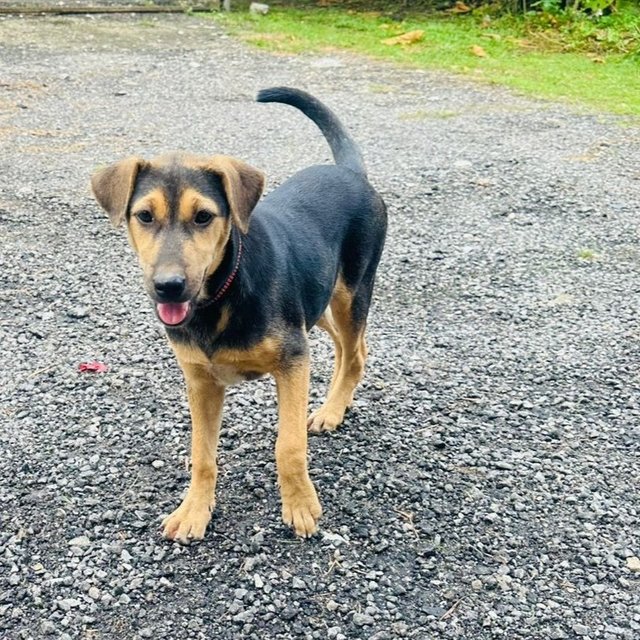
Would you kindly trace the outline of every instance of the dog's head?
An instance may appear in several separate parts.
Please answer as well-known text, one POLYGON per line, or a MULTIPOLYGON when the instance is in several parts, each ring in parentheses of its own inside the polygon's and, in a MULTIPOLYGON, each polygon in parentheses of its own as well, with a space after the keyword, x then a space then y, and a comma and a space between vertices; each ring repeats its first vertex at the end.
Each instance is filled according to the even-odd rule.
POLYGON ((241 161, 225 156, 207 158, 173 155, 150 161, 132 157, 97 171, 92 177, 91 183, 94 196, 116 226, 126 221, 130 243, 136 252, 143 270, 146 289, 156 304, 157 315, 165 325, 176 326, 187 323, 197 305, 206 299, 206 280, 219 267, 234 226, 243 234, 248 230, 250 214, 260 198, 264 185, 263 174, 241 161))

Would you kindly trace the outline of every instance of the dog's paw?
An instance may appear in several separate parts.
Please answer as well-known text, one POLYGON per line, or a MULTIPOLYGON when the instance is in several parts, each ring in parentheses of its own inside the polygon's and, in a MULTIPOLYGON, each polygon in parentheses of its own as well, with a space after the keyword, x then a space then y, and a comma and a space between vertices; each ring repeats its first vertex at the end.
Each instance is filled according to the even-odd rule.
POLYGON ((313 484, 309 481, 308 486, 291 492, 286 496, 282 495, 282 518, 284 523, 292 527, 296 535, 305 538, 313 536, 317 530, 317 523, 321 515, 322 509, 313 484))
POLYGON ((329 406, 325 403, 308 417, 307 425, 310 432, 319 433, 325 431, 334 431, 340 425, 344 418, 345 408, 337 408, 329 406))
POLYGON ((182 544, 188 544, 193 541, 203 539, 206 529, 211 517, 215 504, 201 499, 197 499, 187 494, 180 506, 171 514, 162 521, 163 535, 166 539, 173 540, 182 544))

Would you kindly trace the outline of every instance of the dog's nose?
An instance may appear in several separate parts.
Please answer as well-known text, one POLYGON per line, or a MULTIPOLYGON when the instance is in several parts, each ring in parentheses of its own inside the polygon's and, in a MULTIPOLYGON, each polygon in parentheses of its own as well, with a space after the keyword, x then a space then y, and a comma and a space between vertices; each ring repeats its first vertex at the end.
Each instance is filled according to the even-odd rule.
POLYGON ((154 279, 154 286, 156 294, 161 301, 178 301, 182 296, 184 292, 186 284, 186 278, 180 275, 174 274, 172 275, 164 276, 154 279))

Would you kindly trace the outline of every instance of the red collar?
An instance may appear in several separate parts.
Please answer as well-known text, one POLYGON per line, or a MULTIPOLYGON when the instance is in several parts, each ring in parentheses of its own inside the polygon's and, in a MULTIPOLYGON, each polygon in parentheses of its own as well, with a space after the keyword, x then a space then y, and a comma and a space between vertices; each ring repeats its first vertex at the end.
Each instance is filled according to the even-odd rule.
POLYGON ((225 293, 231 285, 237 274, 239 267, 242 250, 243 247, 241 238, 238 234, 238 240, 239 242, 237 255, 235 265, 231 273, 223 284, 218 290, 213 298, 208 303, 214 303, 220 300, 225 293))

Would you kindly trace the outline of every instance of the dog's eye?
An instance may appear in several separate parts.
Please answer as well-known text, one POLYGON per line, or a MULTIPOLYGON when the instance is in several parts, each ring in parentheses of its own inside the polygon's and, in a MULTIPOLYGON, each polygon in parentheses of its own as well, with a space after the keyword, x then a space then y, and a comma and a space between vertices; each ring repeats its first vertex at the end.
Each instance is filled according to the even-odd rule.
POLYGON ((213 218, 213 215, 209 211, 203 210, 199 210, 196 214, 194 218, 194 223, 199 226, 205 226, 209 224, 213 218))
POLYGON ((144 210, 137 213, 136 216, 139 222, 145 225, 149 224, 153 222, 153 218, 152 213, 146 210, 144 210))

